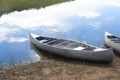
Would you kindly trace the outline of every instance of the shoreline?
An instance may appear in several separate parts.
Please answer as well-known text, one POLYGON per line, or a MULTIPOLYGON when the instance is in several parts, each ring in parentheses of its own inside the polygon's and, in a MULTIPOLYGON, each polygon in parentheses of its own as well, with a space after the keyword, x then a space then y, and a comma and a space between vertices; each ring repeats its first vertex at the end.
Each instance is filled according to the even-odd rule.
POLYGON ((42 60, 38 62, 33 63, 25 65, 16 66, 8 67, 1 69, 0 70, 0 80, 81 80, 79 79, 84 80, 119 80, 120 78, 119 74, 120 72, 120 57, 115 55, 115 57, 114 61, 110 64, 101 64, 89 62, 76 60, 64 58, 60 57, 52 56, 49 55, 49 57, 45 56, 47 57, 42 58, 42 60))

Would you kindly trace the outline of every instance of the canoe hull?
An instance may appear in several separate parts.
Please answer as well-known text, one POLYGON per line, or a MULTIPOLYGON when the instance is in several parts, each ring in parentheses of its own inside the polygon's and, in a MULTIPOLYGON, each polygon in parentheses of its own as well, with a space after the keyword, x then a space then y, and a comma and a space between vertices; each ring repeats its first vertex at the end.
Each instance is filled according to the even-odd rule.
POLYGON ((120 54, 120 43, 115 43, 115 42, 110 40, 110 39, 107 38, 108 35, 113 35, 107 32, 105 34, 105 45, 108 47, 114 48, 112 49, 119 54, 120 54))
POLYGON ((30 42, 34 44, 36 46, 42 50, 56 54, 62 56, 69 58, 77 59, 91 61, 98 62, 107 63, 111 63, 113 61, 114 55, 112 49, 109 49, 101 51, 94 51, 96 52, 91 51, 81 50, 82 51, 74 50, 66 49, 58 48, 46 45, 42 43, 41 43, 35 39, 31 34, 30 37, 30 42))

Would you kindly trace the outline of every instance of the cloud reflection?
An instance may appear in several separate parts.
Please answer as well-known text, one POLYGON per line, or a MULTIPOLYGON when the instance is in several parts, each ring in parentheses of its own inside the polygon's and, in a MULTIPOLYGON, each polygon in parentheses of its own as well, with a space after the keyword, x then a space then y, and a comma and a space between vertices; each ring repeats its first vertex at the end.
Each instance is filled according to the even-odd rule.
POLYGON ((7 40, 9 38, 7 36, 10 34, 18 31, 19 30, 11 28, 3 27, 1 25, 0 30, 0 42, 7 40))
POLYGON ((8 42, 24 42, 28 40, 27 38, 13 38, 15 37, 11 38, 13 37, 9 38, 8 42))
POLYGON ((88 25, 94 28, 92 29, 101 29, 101 22, 96 22, 95 23, 91 23, 88 25))
POLYGON ((112 21, 116 18, 113 16, 109 16, 111 17, 108 17, 104 20, 108 22, 111 21, 112 21))
MULTIPOLYGON (((70 30, 74 27, 70 26, 73 25, 73 24, 69 22, 71 20, 67 20, 74 16, 82 18, 80 17, 83 17, 89 19, 91 19, 102 16, 102 13, 100 11, 104 8, 108 6, 120 7, 120 0, 75 0, 77 1, 68 2, 57 5, 52 6, 40 9, 22 10, 24 11, 18 12, 16 11, 9 14, 6 14, 0 17, 0 26, 4 24, 7 26, 0 27, 0 42, 4 41, 9 38, 7 36, 14 32, 16 35, 16 31, 19 29, 23 29, 20 31, 22 32, 22 30, 26 30, 29 32, 29 30, 32 31, 39 29, 42 29, 45 34, 47 31, 48 35, 50 33, 65 32, 70 30), (13 27, 15 24, 16 26, 13 30, 13 27), (11 26, 9 29, 7 25, 11 26)), ((25 38, 16 38, 10 37, 9 40, 9 42, 20 42, 28 40, 25 38)), ((94 28, 100 28, 100 25, 102 24, 94 23, 90 23, 89 25, 94 28)), ((113 18, 113 17, 111 18, 107 18, 106 21, 112 20, 113 18)))
POLYGON ((95 18, 101 16, 101 14, 93 11, 89 11, 82 13, 78 14, 78 16, 88 18, 95 18))

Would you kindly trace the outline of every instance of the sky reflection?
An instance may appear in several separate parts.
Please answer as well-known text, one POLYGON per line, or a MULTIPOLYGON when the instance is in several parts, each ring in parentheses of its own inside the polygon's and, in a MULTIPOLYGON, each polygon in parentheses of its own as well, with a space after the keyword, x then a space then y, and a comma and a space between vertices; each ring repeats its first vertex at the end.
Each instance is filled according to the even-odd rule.
MULTIPOLYGON (((35 57, 37 54, 32 52, 31 51, 29 44, 29 33, 32 32, 40 35, 56 37, 62 38, 71 39, 79 41, 86 42, 93 45, 98 46, 104 45, 104 31, 108 31, 111 33, 118 35, 120 35, 120 31, 119 27, 120 23, 119 24, 120 15, 119 17, 120 11, 120 0, 74 0, 76 1, 68 2, 64 3, 48 7, 40 9, 35 9, 25 10, 18 12, 17 11, 7 14, 2 15, 0 18, 0 58, 13 55, 13 57, 21 58, 26 56, 31 55, 33 56, 33 53, 34 53, 35 57), (19 44, 19 48, 18 46, 19 44)), ((40 59, 38 56, 36 61, 40 59)), ((31 57, 30 57, 30 58, 34 59, 31 57)))

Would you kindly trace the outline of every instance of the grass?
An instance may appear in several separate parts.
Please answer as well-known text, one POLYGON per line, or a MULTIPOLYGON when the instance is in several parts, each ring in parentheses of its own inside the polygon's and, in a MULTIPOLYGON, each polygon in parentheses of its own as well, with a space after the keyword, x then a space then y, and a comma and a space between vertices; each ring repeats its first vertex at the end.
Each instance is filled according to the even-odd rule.
POLYGON ((0 0, 0 12, 1 16, 2 14, 14 11, 20 11, 26 9, 35 8, 39 8, 48 6, 54 4, 68 1, 73 1, 71 0, 0 0))
POLYGON ((120 78, 119 73, 120 75, 120 57, 116 55, 114 61, 110 64, 101 64, 89 62, 80 61, 71 59, 67 59, 62 57, 55 56, 48 54, 50 55, 47 55, 48 53, 38 50, 37 49, 37 54, 42 53, 42 60, 40 62, 32 63, 27 65, 15 66, 9 67, 5 67, 0 70, 0 80, 119 80, 120 78))

